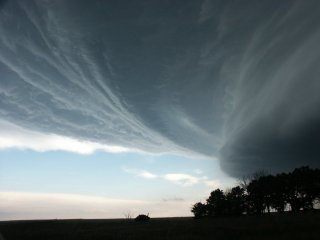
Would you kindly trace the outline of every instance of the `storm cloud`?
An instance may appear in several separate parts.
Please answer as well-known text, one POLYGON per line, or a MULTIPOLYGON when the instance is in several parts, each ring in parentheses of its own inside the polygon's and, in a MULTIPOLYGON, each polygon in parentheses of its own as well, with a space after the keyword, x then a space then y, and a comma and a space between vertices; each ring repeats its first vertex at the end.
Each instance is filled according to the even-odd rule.
POLYGON ((61 135, 82 140, 158 153, 172 152, 210 157, 220 159, 222 169, 234 177, 262 169, 274 172, 302 165, 318 166, 320 154, 318 150, 320 131, 320 83, 319 79, 320 49, 318 45, 320 41, 320 4, 317 0, 303 1, 286 0, 244 1, 93 1, 76 0, 62 1, 37 0, 23 1, 12 0, 0 5, 0 119, 30 130, 44 133, 61 135))

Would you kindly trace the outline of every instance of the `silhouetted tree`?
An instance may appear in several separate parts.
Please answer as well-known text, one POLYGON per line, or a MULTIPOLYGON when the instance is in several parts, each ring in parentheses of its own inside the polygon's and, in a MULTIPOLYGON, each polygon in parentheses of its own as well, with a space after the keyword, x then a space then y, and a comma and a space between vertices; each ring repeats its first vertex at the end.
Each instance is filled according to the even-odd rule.
POLYGON ((207 205, 200 202, 199 202, 195 204, 194 204, 191 210, 192 213, 194 214, 195 218, 202 218, 207 216, 208 215, 207 206, 207 205))
POLYGON ((270 213, 271 209, 272 201, 272 195, 274 188, 273 184, 274 182, 274 176, 270 175, 266 175, 259 178, 258 181, 260 185, 260 188, 264 190, 263 193, 263 199, 264 205, 268 213, 270 213))
POLYGON ((271 184, 272 188, 271 197, 271 207, 278 211, 279 212, 284 212, 285 208, 287 204, 286 199, 286 193, 287 189, 286 188, 286 184, 287 174, 283 173, 281 174, 279 174, 274 177, 273 178, 271 184))
POLYGON ((244 213, 245 209, 245 201, 246 201, 244 192, 245 193, 244 189, 239 186, 237 186, 233 188, 228 192, 227 192, 225 197, 226 199, 226 208, 227 206, 226 212, 230 215, 241 215, 244 213))
POLYGON ((126 220, 127 219, 129 219, 127 220, 132 219, 132 213, 129 211, 127 211, 123 213, 126 220))
POLYGON ((140 222, 146 222, 150 220, 149 214, 147 215, 142 214, 138 215, 135 219, 135 221, 140 222))
POLYGON ((212 191, 208 199, 207 200, 207 205, 208 215, 211 216, 220 216, 225 214, 226 210, 226 199, 224 194, 222 190, 218 189, 212 191))
POLYGON ((318 170, 313 170, 306 166, 297 168, 291 173, 290 172, 288 180, 289 186, 288 193, 289 193, 288 197, 288 201, 291 207, 292 211, 307 210, 313 209, 314 202, 319 194, 319 185, 318 178, 317 174, 318 170))
POLYGON ((248 185, 247 191, 248 195, 247 198, 249 209, 249 213, 254 213, 258 215, 262 214, 264 209, 264 191, 260 184, 258 180, 254 180, 248 185))
POLYGON ((320 201, 320 169, 314 169, 313 177, 314 179, 314 188, 313 190, 315 198, 316 201, 320 201))
POLYGON ((301 210, 308 210, 313 209, 316 201, 320 201, 320 169, 311 169, 308 167, 295 168, 292 173, 283 173, 275 175, 268 175, 261 171, 241 180, 240 185, 233 188, 225 193, 219 189, 212 191, 205 204, 200 203, 196 203, 191 210, 194 214, 196 218, 226 215, 240 215, 244 213, 251 214, 256 214, 260 215, 266 211, 269 213, 273 210, 280 212, 285 212, 286 206, 290 205, 292 211, 297 212, 301 210))

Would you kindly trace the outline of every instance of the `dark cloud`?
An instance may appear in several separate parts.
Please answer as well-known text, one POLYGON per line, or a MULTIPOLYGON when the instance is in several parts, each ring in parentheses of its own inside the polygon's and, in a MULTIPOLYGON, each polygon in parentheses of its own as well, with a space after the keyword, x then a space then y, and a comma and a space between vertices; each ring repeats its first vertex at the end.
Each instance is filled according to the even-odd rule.
POLYGON ((319 121, 320 113, 318 108, 320 101, 318 92, 320 88, 319 75, 320 51, 316 44, 320 39, 319 22, 316 17, 320 9, 318 3, 314 2, 303 3, 290 1, 291 5, 283 9, 277 10, 264 24, 260 24, 252 34, 238 61, 226 67, 232 71, 230 78, 234 80, 235 85, 232 92, 233 106, 225 126, 226 132, 226 141, 221 151, 221 167, 235 177, 261 169, 273 172, 287 170, 303 165, 319 166, 320 154, 316 149, 319 144, 319 121))
POLYGON ((7 1, 8 0, 0 0, 0 10, 3 6, 7 1))
POLYGON ((30 129, 115 145, 119 145, 154 152, 166 151, 201 155, 220 158, 222 168, 231 175, 237 176, 259 169, 277 171, 304 164, 317 165, 319 157, 316 148, 319 142, 319 96, 320 30, 320 4, 317 0, 303 1, 197 1, 89 1, 22 1, 7 1, 0 14, 0 118, 30 129))
POLYGON ((293 4, 286 8, 275 11, 271 18, 261 25, 253 32, 247 45, 237 61, 225 68, 233 70, 230 77, 235 80, 232 95, 234 99, 232 102, 233 106, 225 126, 226 132, 226 141, 221 151, 221 167, 234 176, 240 176, 261 169, 273 172, 287 170, 303 165, 319 166, 320 155, 317 149, 319 145, 320 114, 319 109, 320 98, 318 93, 320 89, 319 75, 320 51, 316 44, 320 39, 319 22, 317 18, 320 9, 318 3, 314 2, 303 3, 299 2, 292 2, 293 4))

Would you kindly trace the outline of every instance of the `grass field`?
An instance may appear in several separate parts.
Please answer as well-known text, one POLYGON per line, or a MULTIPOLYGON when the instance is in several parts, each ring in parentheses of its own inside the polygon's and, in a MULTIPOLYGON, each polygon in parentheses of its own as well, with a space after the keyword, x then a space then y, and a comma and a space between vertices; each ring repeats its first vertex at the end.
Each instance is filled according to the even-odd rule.
POLYGON ((75 240, 126 239, 157 239, 161 240, 170 239, 230 239, 250 239, 254 240, 261 239, 320 239, 320 213, 307 213, 294 215, 289 213, 282 215, 248 216, 195 220, 191 218, 171 218, 153 219, 149 222, 143 223, 134 222, 133 220, 48 220, 26 221, 8 221, 0 222, 0 230, 5 240, 51 240, 55 239, 60 240, 69 239, 75 240))

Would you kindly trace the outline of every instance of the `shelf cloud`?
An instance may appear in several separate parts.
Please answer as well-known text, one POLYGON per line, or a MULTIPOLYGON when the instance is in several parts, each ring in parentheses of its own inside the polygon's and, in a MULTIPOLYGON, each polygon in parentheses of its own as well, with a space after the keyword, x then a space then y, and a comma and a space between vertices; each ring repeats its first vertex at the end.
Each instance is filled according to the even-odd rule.
MULTIPOLYGON (((98 1, 71 0, 67 1, 13 1, 0 1, 0 120, 30 131, 100 144, 104 146, 120 146, 124 149, 135 149, 155 153, 167 152, 206 157, 219 159, 222 169, 232 176, 240 176, 261 169, 273 172, 285 170, 302 165, 319 166, 320 122, 320 84, 319 77, 320 49, 318 45, 320 41, 320 4, 318 0, 302 1, 220 1, 216 0, 192 1, 98 1)), ((1 139, 4 147, 7 139, 1 139)))

